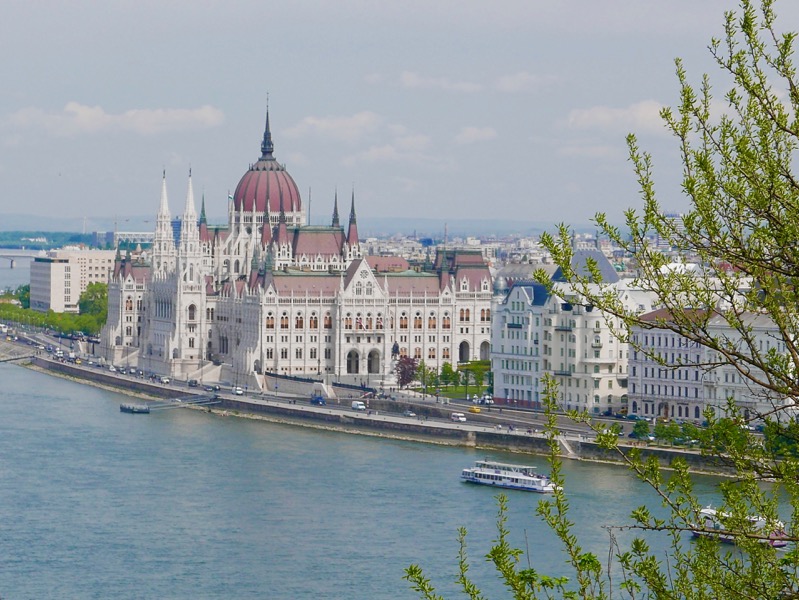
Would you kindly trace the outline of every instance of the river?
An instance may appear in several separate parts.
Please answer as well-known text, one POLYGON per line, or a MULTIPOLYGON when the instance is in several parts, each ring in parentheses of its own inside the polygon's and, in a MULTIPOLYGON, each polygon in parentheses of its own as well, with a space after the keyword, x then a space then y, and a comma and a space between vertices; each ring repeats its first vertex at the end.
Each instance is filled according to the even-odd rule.
MULTIPOLYGON (((492 599, 509 597, 483 558, 496 534, 494 489, 460 483, 460 470, 485 454, 472 450, 324 431, 178 409, 138 416, 118 412, 125 396, 14 365, 1 364, 0 373, 0 597, 6 599, 81 598, 141 598, 401 599, 417 597, 402 578, 404 567, 419 562, 446 597, 455 597, 457 527, 467 526, 472 575, 492 599)), ((575 527, 585 548, 607 557, 608 535, 603 526, 626 524, 631 510, 642 503, 659 504, 652 494, 622 467, 567 461, 564 468, 575 527)), ((564 555, 554 535, 534 513, 540 495, 508 491, 511 542, 530 551, 530 563, 542 573, 564 574, 564 555)), ((493 459, 546 465, 545 459, 491 453, 493 459)), ((712 478, 701 478, 698 485, 711 489, 712 478)))

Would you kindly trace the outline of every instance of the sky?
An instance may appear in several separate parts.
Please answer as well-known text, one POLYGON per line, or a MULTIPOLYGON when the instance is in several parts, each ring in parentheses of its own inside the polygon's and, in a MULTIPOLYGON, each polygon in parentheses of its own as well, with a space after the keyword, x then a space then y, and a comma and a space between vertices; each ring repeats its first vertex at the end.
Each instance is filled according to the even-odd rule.
MULTIPOLYGON (((85 217, 90 225, 101 217, 124 221, 157 213, 164 169, 172 214, 183 212, 189 168, 198 204, 203 195, 211 222, 226 222, 227 198, 251 164, 258 160, 268 101, 276 157, 295 179, 314 223, 329 223, 335 191, 348 202, 354 191, 359 225, 373 219, 409 217, 584 224, 599 210, 621 224, 624 209, 642 205, 625 144, 626 134, 636 132, 642 149, 653 153, 660 203, 671 211, 688 207, 680 192, 680 165, 677 144, 664 129, 657 111, 678 101, 673 59, 683 57, 690 81, 698 83, 703 73, 718 74, 707 48, 712 37, 722 37, 723 11, 737 6, 729 0, 670 0, 666 2, 627 0, 370 1, 120 0, 113 2, 4 0, 0 9, 0 215, 29 214, 50 218, 85 217)), ((775 8, 782 26, 799 28, 799 4, 782 0, 775 8)))

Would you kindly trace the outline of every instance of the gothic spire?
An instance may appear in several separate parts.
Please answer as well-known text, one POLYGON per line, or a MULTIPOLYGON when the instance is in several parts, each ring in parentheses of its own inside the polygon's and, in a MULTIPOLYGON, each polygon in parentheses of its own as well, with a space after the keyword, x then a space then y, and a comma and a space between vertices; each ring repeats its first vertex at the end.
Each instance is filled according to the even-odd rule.
POLYGON ((205 207, 204 192, 202 196, 201 207, 201 211, 200 218, 199 220, 200 224, 207 224, 206 214, 205 209, 205 207))
POLYGON ((337 198, 337 191, 336 189, 334 200, 334 206, 332 222, 332 227, 340 227, 337 198))
POLYGON ((190 167, 189 172, 188 186, 186 202, 184 213, 184 222, 190 220, 196 222, 196 213, 194 197, 193 190, 191 169, 190 167))
POLYGON ((268 100, 267 101, 266 121, 263 139, 261 146, 262 154, 261 159, 273 159, 272 153, 273 155, 274 146, 272 140, 269 115, 268 100))
POLYGON ((168 204, 166 183, 165 174, 165 169, 163 170, 161 196, 160 199, 159 216, 165 216, 169 217, 169 209, 168 204))
POLYGON ((347 242, 351 248, 358 245, 358 238, 359 240, 357 229, 355 207, 354 194, 354 190, 353 188, 351 207, 347 237, 347 242))
POLYGON ((355 204, 354 197, 354 188, 352 192, 351 209, 350 213, 349 222, 351 224, 355 224, 356 222, 355 204))

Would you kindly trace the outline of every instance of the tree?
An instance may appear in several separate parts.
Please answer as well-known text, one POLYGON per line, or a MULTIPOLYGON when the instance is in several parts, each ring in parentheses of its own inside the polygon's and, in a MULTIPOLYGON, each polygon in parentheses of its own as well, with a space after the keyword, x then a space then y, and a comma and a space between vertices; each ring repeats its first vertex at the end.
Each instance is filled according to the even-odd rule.
MULTIPOLYGON (((708 426, 700 433, 701 448, 731 470, 735 477, 716 486, 717 507, 724 516, 720 525, 744 552, 723 551, 717 540, 704 536, 689 546, 679 536, 697 528, 703 502, 697 497, 686 461, 675 457, 670 474, 662 473, 656 462, 643 460, 640 451, 620 452, 616 436, 599 434, 600 444, 618 453, 640 479, 650 486, 669 512, 658 520, 646 505, 633 510, 629 527, 673 540, 667 561, 653 552, 642 535, 611 553, 624 576, 619 585, 596 555, 584 552, 568 518, 568 503, 563 488, 539 504, 538 512, 561 539, 573 578, 568 582, 517 567, 521 551, 510 548, 505 537, 502 502, 498 519, 499 538, 488 555, 516 599, 558 595, 593 598, 622 597, 686 598, 799 598, 799 550, 779 554, 761 539, 785 519, 790 539, 799 541, 799 461, 789 450, 799 437, 794 418, 799 390, 799 244, 799 179, 794 171, 799 145, 799 80, 794 72, 794 33, 779 33, 772 0, 741 0, 739 11, 725 13, 725 38, 712 40, 709 50, 729 88, 723 96, 726 108, 719 114, 708 75, 694 88, 680 59, 675 62, 680 96, 678 107, 661 110, 665 125, 676 140, 683 167, 682 188, 691 208, 679 220, 667 215, 657 198, 651 158, 631 134, 628 138, 629 155, 641 189, 643 209, 626 211, 626 227, 616 227, 601 213, 594 218, 599 232, 628 254, 636 270, 635 287, 654 293, 668 318, 649 320, 625 310, 615 288, 603 282, 597 263, 588 262, 586 271, 573 267, 572 231, 564 224, 541 240, 577 294, 622 324, 615 332, 638 352, 652 353, 633 335, 635 331, 669 330, 705 348, 708 358, 702 368, 730 367, 774 405, 761 413, 744 413, 732 397, 705 412, 708 426), (695 269, 673 269, 653 240, 658 240, 699 266, 695 269), (768 320, 777 333, 763 345, 751 325, 754 319, 768 320), (746 425, 753 419, 765 421, 768 435, 764 444, 746 425), (754 514, 766 518, 766 531, 756 529, 749 517, 754 514)), ((550 415, 549 427, 553 481, 561 485, 556 424, 550 415)), ((405 575, 425 598, 436 597, 421 571, 411 566, 405 575)), ((555 382, 547 377, 543 400, 549 411, 555 410, 559 391, 555 382)), ((460 562, 463 592, 474 598, 481 596, 467 576, 468 563, 460 562)), ((679 366, 679 359, 654 354, 664 368, 679 366)), ((537 279, 546 284, 550 278, 542 272, 537 279)))
POLYGON ((30 285, 28 284, 17 286, 14 294, 22 307, 26 309, 30 308, 30 285))
POLYGON ((457 376, 455 371, 452 366, 452 364, 448 362, 444 362, 441 367, 440 380, 442 384, 446 385, 455 384, 457 376))
POLYGON ((399 387, 401 388, 405 387, 415 379, 417 371, 417 360, 406 356, 401 356, 398 360, 396 366, 396 374, 399 387))
POLYGON ((107 312, 107 284, 98 282, 88 284, 87 289, 80 295, 79 302, 79 310, 81 315, 87 314, 94 315, 102 315, 104 323, 107 312))
POLYGON ((635 438, 639 439, 647 439, 650 434, 650 427, 648 422, 643 420, 637 420, 634 425, 632 432, 635 438))

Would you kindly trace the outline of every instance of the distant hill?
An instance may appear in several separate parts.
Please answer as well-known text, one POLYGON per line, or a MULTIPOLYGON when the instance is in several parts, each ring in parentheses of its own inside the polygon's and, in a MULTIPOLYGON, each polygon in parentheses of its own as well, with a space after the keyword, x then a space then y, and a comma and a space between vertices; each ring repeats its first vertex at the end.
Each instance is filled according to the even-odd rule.
MULTIPOLYGON (((445 226, 450 239, 454 237, 477 236, 537 235, 546 230, 554 231, 554 224, 550 223, 509 219, 443 219, 400 217, 388 217, 371 218, 361 215, 357 221, 360 237, 383 237, 396 234, 411 235, 415 234, 419 237, 443 238, 445 226)), ((53 232, 81 232, 91 233, 97 231, 154 231, 154 215, 119 217, 115 222, 115 217, 71 218, 45 217, 21 214, 0 214, 0 231, 53 232)), ((216 217, 210 216, 209 224, 224 224, 228 219, 224 216, 216 217)), ((575 224, 578 231, 592 231, 592 227, 587 224, 575 224)), ((313 218, 313 224, 328 224, 328 221, 323 221, 313 218)))

